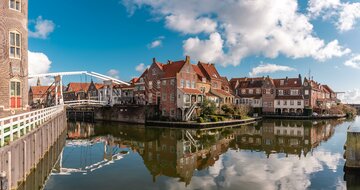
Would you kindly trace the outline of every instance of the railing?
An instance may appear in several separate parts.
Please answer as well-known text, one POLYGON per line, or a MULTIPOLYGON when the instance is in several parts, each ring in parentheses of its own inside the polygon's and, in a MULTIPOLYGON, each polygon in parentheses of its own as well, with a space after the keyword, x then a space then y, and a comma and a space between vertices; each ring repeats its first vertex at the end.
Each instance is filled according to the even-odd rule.
POLYGON ((194 111, 197 106, 197 105, 195 102, 189 109, 185 116, 185 120, 188 121, 191 117, 194 111))
POLYGON ((49 120, 59 113, 64 110, 64 106, 61 105, 38 110, 25 113, 4 118, 0 119, 0 148, 6 145, 5 143, 9 144, 13 141, 30 132, 45 122, 49 120))
POLYGON ((65 101, 64 104, 69 106, 80 105, 107 105, 108 103, 107 101, 91 100, 75 100, 73 101, 65 101))

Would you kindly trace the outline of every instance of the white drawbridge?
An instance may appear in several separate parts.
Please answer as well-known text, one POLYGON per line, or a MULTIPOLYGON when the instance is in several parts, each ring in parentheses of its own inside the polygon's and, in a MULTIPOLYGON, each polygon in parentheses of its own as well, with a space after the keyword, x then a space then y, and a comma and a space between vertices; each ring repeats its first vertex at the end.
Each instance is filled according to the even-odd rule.
MULTIPOLYGON (((63 99, 63 91, 62 80, 63 76, 80 75, 85 75, 89 76, 94 77, 107 82, 111 84, 120 84, 127 85, 129 86, 130 84, 121 80, 115 78, 90 71, 75 71, 73 72, 66 72, 46 73, 42 74, 30 75, 27 77, 30 79, 34 78, 47 77, 54 77, 55 81, 54 83, 55 85, 55 99, 56 105, 66 103, 63 99), (60 97, 58 97, 58 88, 60 91, 60 97)), ((74 104, 74 101, 70 103, 74 104)))

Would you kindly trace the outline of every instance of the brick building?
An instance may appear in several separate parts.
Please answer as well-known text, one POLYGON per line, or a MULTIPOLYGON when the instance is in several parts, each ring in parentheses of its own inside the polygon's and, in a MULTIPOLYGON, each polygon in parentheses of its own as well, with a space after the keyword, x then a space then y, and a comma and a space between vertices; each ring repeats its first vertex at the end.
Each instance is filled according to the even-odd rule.
POLYGON ((8 115, 12 110, 12 113, 20 112, 28 109, 28 78, 27 80, 28 72, 28 23, 28 0, 0 0, 0 42, 1 46, 0 51, 0 95, 0 115, 8 115))

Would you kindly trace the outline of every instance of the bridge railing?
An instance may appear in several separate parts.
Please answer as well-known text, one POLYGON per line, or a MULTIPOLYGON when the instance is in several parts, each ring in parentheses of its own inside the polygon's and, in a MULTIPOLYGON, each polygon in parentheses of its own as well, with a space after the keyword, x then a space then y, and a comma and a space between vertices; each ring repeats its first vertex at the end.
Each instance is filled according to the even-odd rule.
POLYGON ((74 100, 72 101, 65 101, 64 104, 67 105, 71 105, 69 106, 74 105, 105 105, 109 102, 104 101, 92 100, 74 100))
POLYGON ((58 114, 62 112, 64 108, 63 104, 58 106, 55 106, 29 112, 0 119, 0 148, 8 144, 9 144, 15 140, 20 138, 20 137, 29 133, 38 127, 42 124, 48 121, 58 114))

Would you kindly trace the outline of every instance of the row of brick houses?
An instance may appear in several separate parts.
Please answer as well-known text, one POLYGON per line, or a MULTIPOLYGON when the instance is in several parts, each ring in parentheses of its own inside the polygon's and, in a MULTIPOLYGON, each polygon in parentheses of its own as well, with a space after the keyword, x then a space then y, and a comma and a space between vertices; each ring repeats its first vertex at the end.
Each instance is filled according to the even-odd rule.
MULTIPOLYGON (((161 115, 168 118, 180 120, 188 120, 192 114, 199 112, 199 104, 205 99, 215 102, 216 106, 220 109, 224 104, 231 105, 248 105, 254 108, 254 113, 275 114, 303 114, 305 109, 312 109, 320 113, 334 105, 338 102, 335 92, 327 85, 320 84, 313 80, 299 76, 295 78, 285 78, 275 79, 268 77, 246 78, 233 78, 229 81, 226 77, 221 76, 217 70, 214 64, 198 62, 197 64, 192 64, 188 55, 185 60, 175 61, 169 61, 166 63, 160 63, 154 58, 150 67, 143 72, 140 77, 134 78, 129 82, 131 86, 110 84, 110 85, 91 82, 89 83, 78 83, 70 82, 64 90, 64 100, 69 101, 83 99, 87 99, 105 101, 112 105, 117 104, 134 104, 158 106, 161 115)), ((30 91, 34 91, 35 87, 32 87, 30 91)), ((41 87, 42 90, 47 87, 41 87)))
POLYGON ((199 62, 196 64, 191 64, 189 55, 185 60, 175 61, 169 61, 165 64, 159 62, 154 58, 150 67, 144 71, 140 77, 134 80, 134 95, 140 104, 158 105, 162 113, 162 116, 184 120, 187 113, 192 110, 192 106, 206 99, 214 101, 219 108, 224 104, 243 105, 248 105, 255 108, 256 112, 268 114, 296 114, 300 115, 304 113, 304 109, 312 109, 320 113, 334 105, 339 101, 335 92, 327 85, 320 84, 313 80, 299 76, 295 78, 287 78, 274 79, 269 77, 247 78, 234 78, 229 81, 226 77, 221 76, 213 64, 199 62))

